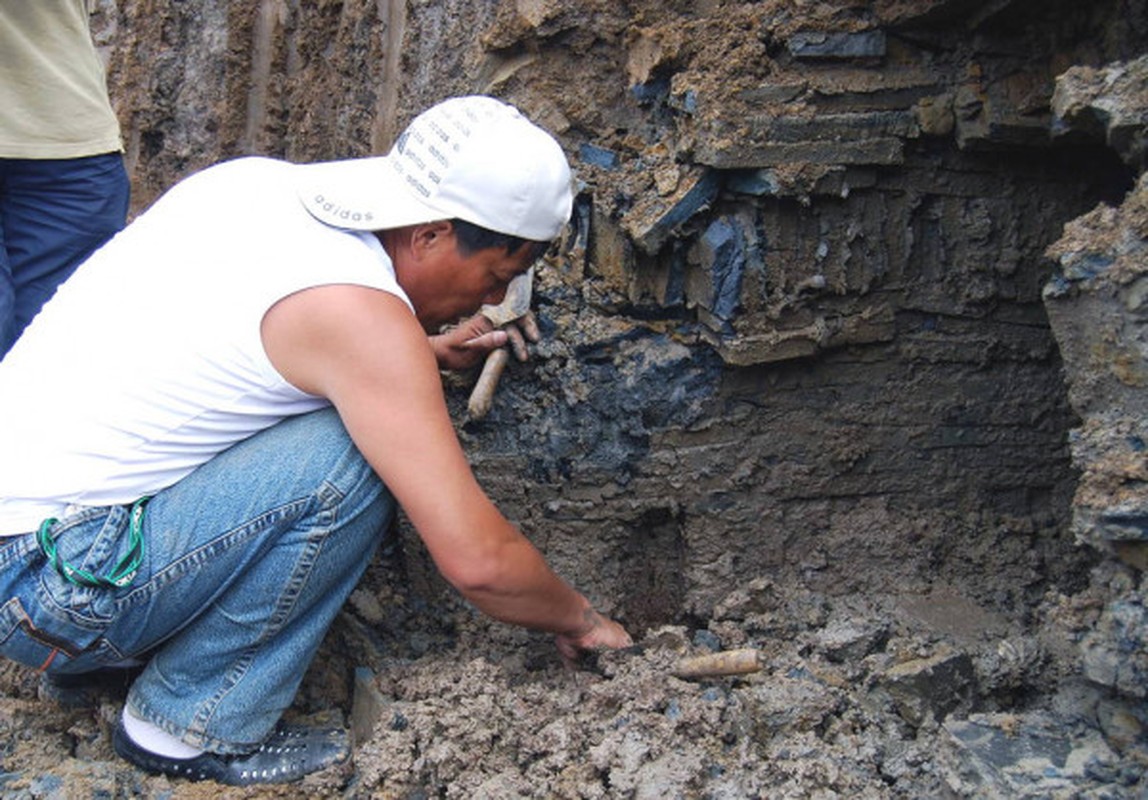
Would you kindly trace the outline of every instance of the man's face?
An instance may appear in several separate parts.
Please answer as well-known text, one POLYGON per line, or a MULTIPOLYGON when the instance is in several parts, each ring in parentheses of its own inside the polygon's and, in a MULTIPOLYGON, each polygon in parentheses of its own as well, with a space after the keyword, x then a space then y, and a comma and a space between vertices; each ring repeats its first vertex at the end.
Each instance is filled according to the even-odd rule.
POLYGON ((395 265, 399 281, 415 308, 419 320, 425 330, 434 334, 443 325, 474 313, 484 304, 496 304, 501 302, 512 279, 528 270, 533 263, 527 246, 510 255, 502 248, 486 248, 464 256, 459 250, 453 229, 435 234, 436 239, 424 242, 411 263, 400 263, 407 259, 396 260, 395 265))

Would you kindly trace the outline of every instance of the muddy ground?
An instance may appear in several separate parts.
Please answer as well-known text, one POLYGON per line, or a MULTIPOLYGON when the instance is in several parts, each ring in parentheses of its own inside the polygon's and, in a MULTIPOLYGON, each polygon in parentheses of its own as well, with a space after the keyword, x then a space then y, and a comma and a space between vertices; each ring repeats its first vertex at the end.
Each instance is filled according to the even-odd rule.
MULTIPOLYGON (((1145 763, 1115 751, 1084 724, 1067 727, 1057 708, 1077 708, 1091 690, 1070 680, 1051 698, 1040 690, 1053 681, 1047 665, 1068 642, 1046 639, 943 588, 924 596, 835 597, 755 579, 727 594, 705 627, 667 626, 645 632, 633 650, 589 656, 576 670, 561 664, 548 638, 486 621, 447 595, 434 602, 411 586, 404 557, 395 552, 372 568, 371 585, 394 587, 376 595, 360 589, 309 674, 291 716, 304 720, 345 722, 359 737, 351 763, 290 786, 238 789, 149 777, 118 761, 110 751, 109 730, 120 709, 122 686, 105 688, 95 708, 69 709, 39 698, 33 672, 9 665, 3 670, 0 728, 5 743, 3 796, 14 798, 131 797, 168 798, 310 797, 391 798, 665 798, 832 797, 897 798, 980 796, 1117 798, 1141 796, 1145 763), (720 651, 757 650, 759 670, 738 676, 674 677, 684 658, 720 651)), ((1082 627, 1099 603, 1079 598, 1039 609, 1041 615, 1068 617, 1082 627)))

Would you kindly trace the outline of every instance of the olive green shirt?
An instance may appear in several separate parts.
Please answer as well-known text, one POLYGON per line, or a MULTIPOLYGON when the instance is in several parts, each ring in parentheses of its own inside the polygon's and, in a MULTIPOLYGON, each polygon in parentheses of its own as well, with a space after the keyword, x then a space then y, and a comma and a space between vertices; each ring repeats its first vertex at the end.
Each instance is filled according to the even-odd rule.
POLYGON ((90 34, 87 0, 0 0, 0 158, 62 159, 93 155, 121 150, 120 128, 108 98, 103 65, 90 34))

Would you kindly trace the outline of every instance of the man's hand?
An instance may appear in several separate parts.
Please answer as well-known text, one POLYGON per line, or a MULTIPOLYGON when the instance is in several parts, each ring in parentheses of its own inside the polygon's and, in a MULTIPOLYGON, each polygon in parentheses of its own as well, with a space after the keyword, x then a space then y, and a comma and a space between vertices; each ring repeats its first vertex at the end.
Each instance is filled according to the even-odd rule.
POLYGON ((522 317, 498 329, 485 317, 480 314, 474 315, 442 334, 429 337, 440 369, 453 370, 467 369, 481 363, 488 353, 509 343, 518 361, 528 360, 527 341, 537 342, 540 338, 538 326, 531 311, 522 317))
POLYGON ((587 608, 585 614, 585 626, 576 632, 556 636, 556 645, 565 662, 569 664, 575 663, 583 652, 604 649, 616 649, 631 646, 633 642, 631 637, 620 624, 600 614, 592 608, 587 608))

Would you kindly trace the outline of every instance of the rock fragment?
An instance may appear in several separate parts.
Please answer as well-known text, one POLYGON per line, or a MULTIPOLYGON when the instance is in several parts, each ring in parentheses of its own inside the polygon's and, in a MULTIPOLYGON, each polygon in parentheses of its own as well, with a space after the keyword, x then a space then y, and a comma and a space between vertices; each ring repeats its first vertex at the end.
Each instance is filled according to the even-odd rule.
POLYGON ((967 654, 945 648, 930 657, 915 659, 892 666, 879 677, 878 683, 891 699, 901 717, 914 726, 919 726, 930 718, 938 720, 968 701, 974 686, 973 663, 967 654))
POLYGON ((1095 730, 1074 728, 1048 714, 1036 712, 1031 714, 975 714, 964 720, 947 721, 943 727, 947 737, 940 748, 938 762, 950 788, 960 796, 974 797, 1048 798, 1081 796, 1078 791, 1093 787, 1093 781, 1112 772, 1116 757, 1095 730))

